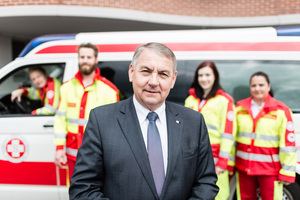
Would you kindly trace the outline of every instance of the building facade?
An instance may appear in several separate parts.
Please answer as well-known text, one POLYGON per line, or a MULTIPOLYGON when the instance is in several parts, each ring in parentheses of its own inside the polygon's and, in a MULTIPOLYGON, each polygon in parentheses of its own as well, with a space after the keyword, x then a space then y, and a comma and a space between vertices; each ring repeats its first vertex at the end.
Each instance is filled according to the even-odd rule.
POLYGON ((191 29, 226 28, 239 27, 274 26, 296 26, 300 24, 300 0, 150 0, 41 0, 0 0, 0 67, 1 67, 15 58, 23 47, 33 38, 41 35, 52 34, 105 31, 158 30, 191 29))

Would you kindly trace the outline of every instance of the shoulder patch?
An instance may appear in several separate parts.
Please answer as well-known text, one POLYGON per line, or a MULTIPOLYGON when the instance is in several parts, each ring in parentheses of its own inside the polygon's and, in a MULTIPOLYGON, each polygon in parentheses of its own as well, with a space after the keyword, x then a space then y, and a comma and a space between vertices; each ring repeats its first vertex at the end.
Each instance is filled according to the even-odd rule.
POLYGON ((295 134, 293 133, 289 133, 287 136, 287 140, 290 142, 295 142, 296 138, 295 139, 295 134))
POLYGON ((227 118, 229 121, 233 121, 234 119, 234 112, 233 111, 229 111, 227 114, 227 118))
POLYGON ((294 126, 292 121, 288 121, 286 127, 287 130, 290 131, 294 131, 294 126))

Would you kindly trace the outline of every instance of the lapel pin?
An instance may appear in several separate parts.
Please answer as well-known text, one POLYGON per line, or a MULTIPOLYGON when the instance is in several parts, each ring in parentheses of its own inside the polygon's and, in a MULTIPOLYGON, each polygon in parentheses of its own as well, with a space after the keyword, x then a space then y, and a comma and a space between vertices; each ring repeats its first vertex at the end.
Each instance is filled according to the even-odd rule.
POLYGON ((176 123, 180 123, 177 119, 176 122, 176 123))

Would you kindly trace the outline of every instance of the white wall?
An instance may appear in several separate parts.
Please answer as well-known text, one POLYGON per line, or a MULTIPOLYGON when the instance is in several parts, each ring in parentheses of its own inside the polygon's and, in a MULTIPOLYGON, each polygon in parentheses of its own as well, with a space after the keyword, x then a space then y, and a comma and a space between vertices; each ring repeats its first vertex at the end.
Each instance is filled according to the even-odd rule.
POLYGON ((0 35, 0 68, 7 64, 8 63, 12 61, 12 43, 10 38, 6 37, 1 37, 0 35))

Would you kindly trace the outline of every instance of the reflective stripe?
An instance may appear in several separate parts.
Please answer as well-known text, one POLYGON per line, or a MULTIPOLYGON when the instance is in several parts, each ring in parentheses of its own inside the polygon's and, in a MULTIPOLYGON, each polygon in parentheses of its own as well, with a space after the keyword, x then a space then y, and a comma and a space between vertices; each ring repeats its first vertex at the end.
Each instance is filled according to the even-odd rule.
POLYGON ((66 116, 66 112, 64 111, 62 111, 56 110, 55 114, 59 116, 65 117, 66 116))
POLYGON ((45 107, 51 111, 53 113, 57 112, 56 111, 56 109, 52 106, 49 104, 45 104, 45 106, 43 107, 45 107))
POLYGON ((30 94, 29 98, 31 99, 38 100, 39 99, 38 95, 37 97, 36 88, 30 88, 29 90, 30 94))
POLYGON ((235 157, 233 156, 229 156, 229 160, 235 162, 235 157))
POLYGON ((68 118, 67 120, 70 124, 71 123, 84 126, 85 125, 86 125, 88 121, 85 119, 72 119, 68 118))
POLYGON ((216 130, 218 129, 214 126, 206 124, 208 130, 209 129, 216 130))
POLYGON ((219 157, 229 158, 229 152, 220 151, 219 153, 219 157))
POLYGON ((256 139, 268 141, 278 141, 280 140, 279 136, 275 136, 260 134, 254 133, 244 132, 240 132, 239 131, 238 136, 251 138, 252 139, 256 139))
POLYGON ((296 167, 294 166, 284 165, 283 163, 282 168, 284 170, 294 172, 296 171, 296 167))
POLYGON ((263 162, 274 162, 272 161, 276 162, 279 161, 279 155, 272 155, 272 158, 270 155, 256 154, 248 153, 240 151, 237 151, 236 156, 246 160, 256 161, 263 162))
POLYGON ((68 154, 76 157, 77 155, 77 150, 69 148, 66 148, 66 153, 68 154))
POLYGON ((291 147, 280 147, 280 152, 283 153, 296 153, 297 149, 297 148, 293 146, 291 147))
POLYGON ((251 137, 251 133, 247 132, 238 132, 238 136, 243 137, 249 137, 250 138, 251 137))
POLYGON ((216 164, 218 160, 218 158, 214 158, 214 164, 216 164))
POLYGON ((221 138, 232 140, 234 140, 234 138, 232 134, 226 133, 222 133, 221 136, 221 138))
POLYGON ((54 136, 54 138, 63 139, 65 139, 67 134, 65 133, 55 133, 54 136))
POLYGON ((265 135, 259 135, 259 138, 257 139, 268 141, 279 141, 280 140, 279 136, 275 136, 265 135))

